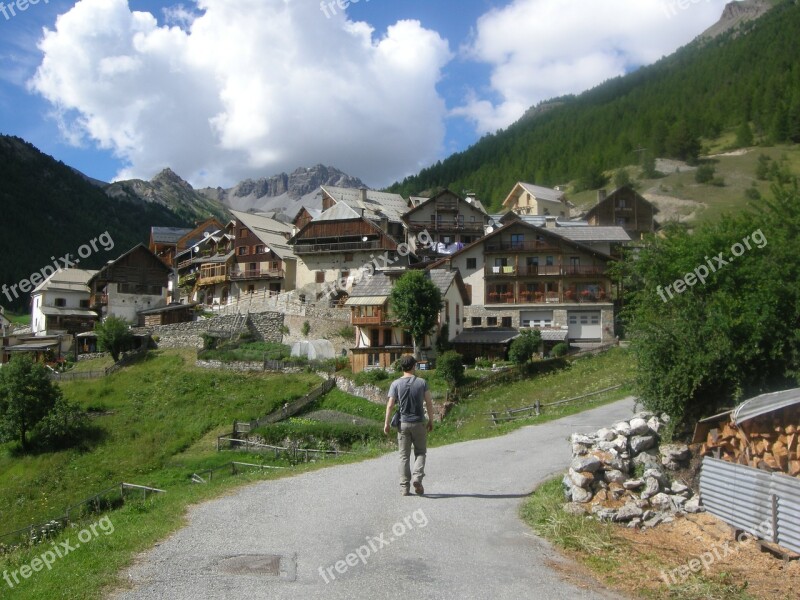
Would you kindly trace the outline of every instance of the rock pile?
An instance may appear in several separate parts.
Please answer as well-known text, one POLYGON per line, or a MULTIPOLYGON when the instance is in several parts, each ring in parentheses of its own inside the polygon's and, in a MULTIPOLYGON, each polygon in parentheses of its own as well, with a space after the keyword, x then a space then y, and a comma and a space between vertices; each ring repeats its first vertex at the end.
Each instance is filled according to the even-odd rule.
POLYGON ((698 498, 687 485, 671 477, 670 473, 687 467, 692 454, 685 444, 659 444, 659 433, 669 421, 668 415, 657 416, 644 411, 628 421, 623 421, 588 435, 574 433, 571 437, 573 459, 563 482, 567 503, 563 509, 574 514, 592 514, 598 519, 626 523, 631 527, 650 527, 673 520, 675 514, 694 513, 702 511, 698 498))

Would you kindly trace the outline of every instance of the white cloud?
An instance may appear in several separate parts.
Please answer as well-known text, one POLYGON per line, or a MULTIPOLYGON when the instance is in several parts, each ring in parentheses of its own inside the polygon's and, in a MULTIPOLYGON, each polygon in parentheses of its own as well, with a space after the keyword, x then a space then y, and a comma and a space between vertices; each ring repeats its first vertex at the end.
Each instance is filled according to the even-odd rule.
POLYGON ((131 11, 126 0, 82 0, 58 18, 54 30, 46 30, 39 46, 44 58, 29 86, 52 103, 73 140, 77 131, 103 148, 111 149, 127 165, 118 177, 150 177, 167 165, 196 185, 230 185, 243 178, 263 176, 319 162, 336 166, 375 185, 383 185, 434 160, 443 146, 445 106, 434 87, 451 56, 447 41, 414 21, 398 21, 380 38, 367 24, 350 22, 341 14, 327 19, 315 2, 286 2, 282 0, 199 0, 194 13, 179 5, 167 13, 167 21, 181 26, 159 26, 153 14, 131 11))
POLYGON ((472 41, 461 50, 465 58, 489 64, 492 69, 490 88, 469 91, 462 104, 450 113, 465 117, 474 122, 480 133, 492 132, 509 125, 521 116, 527 108, 543 100, 588 89, 610 78, 624 74, 633 67, 651 63, 687 43, 718 19, 727 0, 515 0, 507 6, 489 11, 480 18, 472 41))

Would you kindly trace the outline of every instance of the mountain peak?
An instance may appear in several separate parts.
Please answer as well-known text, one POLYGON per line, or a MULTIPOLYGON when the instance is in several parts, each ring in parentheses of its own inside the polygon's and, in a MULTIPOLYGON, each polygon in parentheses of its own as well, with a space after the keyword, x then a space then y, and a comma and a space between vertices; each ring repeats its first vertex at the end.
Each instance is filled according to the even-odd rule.
POLYGON ((712 39, 746 22, 757 19, 770 10, 773 6, 772 0, 736 0, 728 3, 723 10, 720 20, 701 34, 698 38, 712 39))

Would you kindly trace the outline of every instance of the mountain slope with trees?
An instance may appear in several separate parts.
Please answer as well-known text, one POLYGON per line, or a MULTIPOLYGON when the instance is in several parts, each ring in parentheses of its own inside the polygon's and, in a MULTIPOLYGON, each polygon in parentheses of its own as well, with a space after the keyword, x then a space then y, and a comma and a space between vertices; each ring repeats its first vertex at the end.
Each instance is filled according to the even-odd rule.
POLYGON ((485 136, 473 146, 389 187, 390 191, 410 195, 441 187, 475 192, 489 207, 496 208, 516 181, 523 180, 553 186, 577 179, 583 188, 602 186, 602 171, 651 159, 657 155, 695 162, 701 149, 700 139, 715 140, 726 130, 736 131, 740 145, 752 139, 747 133, 766 143, 800 143, 800 44, 796 43, 800 25, 800 4, 784 1, 756 21, 748 22, 711 40, 698 40, 648 67, 611 80, 580 95, 551 99, 544 103, 549 110, 535 111, 505 130, 485 136))
MULTIPOLYGON (((79 262, 81 268, 97 268, 139 243, 148 243, 151 226, 191 226, 189 222, 160 204, 128 201, 110 198, 102 190, 70 167, 42 153, 32 145, 17 137, 0 136, 0 205, 3 211, 3 235, 0 239, 0 253, 5 258, 0 264, 0 284, 13 285, 68 253, 77 256, 78 248, 107 231, 114 242, 114 248, 107 251, 102 248, 79 262)), ((7 308, 28 310, 28 293, 17 298, 0 295, 0 303, 7 308)))

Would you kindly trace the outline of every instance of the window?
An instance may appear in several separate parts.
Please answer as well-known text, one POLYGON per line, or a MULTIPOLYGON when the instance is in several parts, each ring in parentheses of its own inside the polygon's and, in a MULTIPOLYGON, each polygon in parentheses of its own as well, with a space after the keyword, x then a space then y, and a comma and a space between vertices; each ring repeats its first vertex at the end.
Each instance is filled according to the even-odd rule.
POLYGON ((457 325, 461 322, 460 317, 460 305, 456 302, 455 309, 455 319, 457 325))
POLYGON ((406 346, 413 346, 413 340, 411 335, 409 331, 404 331, 403 334, 403 345, 406 346))
POLYGON ((436 215, 435 213, 430 215, 430 219, 431 225, 435 225, 436 223, 436 215))
POLYGON ((441 240, 445 245, 449 245, 453 242, 451 242, 451 237, 449 236, 442 236, 441 240))
POLYGON ((575 256, 571 256, 570 259, 570 266, 574 268, 580 266, 580 257, 575 256))
POLYGON ((374 329, 370 331, 370 346, 374 347, 378 347, 380 344, 380 330, 374 329))
POLYGON ((464 215, 458 215, 457 220, 459 228, 464 226, 464 215))
POLYGON ((510 317, 502 317, 502 326, 505 327, 511 327, 512 325, 512 318, 510 317))
POLYGON ((54 305, 57 307, 65 307, 66 305, 66 299, 64 298, 55 298, 54 305))
POLYGON ((472 317, 471 320, 471 325, 474 327, 478 327, 482 325, 482 318, 480 317, 472 317))
POLYGON ((620 226, 624 226, 628 224, 630 220, 626 217, 618 217, 616 220, 617 225, 620 226))
POLYGON ((254 247, 254 254, 261 254, 265 253, 266 249, 264 245, 257 245, 255 246, 254 247))
POLYGON ((625 209, 626 207, 626 199, 624 198, 618 198, 617 200, 617 204, 616 208, 619 209, 625 209))
POLYGON ((255 274, 257 274, 259 269, 257 263, 248 263, 247 270, 248 270, 250 275, 255 274))
POLYGON ((248 255, 249 248, 246 246, 241 246, 237 248, 237 255, 240 256, 244 256, 248 255))
POLYGON ((245 228, 241 228, 239 231, 239 236, 240 238, 244 238, 248 236, 248 230, 245 228))
POLYGON ((497 317, 487 317, 487 326, 496 326, 497 324, 497 317))
POLYGON ((462 235, 461 238, 461 242, 465 245, 471 244, 473 242, 473 238, 472 236, 468 236, 462 235))
POLYGON ((80 307, 88 309, 90 306, 90 301, 87 299, 83 299, 85 300, 80 300, 80 307))
POLYGON ((444 306, 445 316, 445 323, 449 323, 450 319, 449 302, 448 300, 445 300, 444 306))
POLYGON ((511 237, 511 246, 514 247, 522 247, 524 243, 524 234, 512 234, 511 237))
POLYGON ((537 256, 530 256, 526 257, 526 265, 530 267, 535 266, 533 267, 538 267, 539 263, 539 257, 537 256))
POLYGON ((325 272, 323 271, 317 271, 315 274, 315 279, 316 283, 320 284, 325 282, 325 272))
POLYGON ((552 256, 546 256, 546 266, 554 266, 554 257, 552 256))
POLYGON ((249 286, 248 284, 247 292, 248 294, 252 294, 255 293, 255 285, 251 284, 249 286))
POLYGON ((373 367, 381 366, 380 365, 380 355, 376 353, 369 353, 368 356, 367 365, 373 367))
POLYGON ((467 258, 466 261, 466 268, 469 270, 473 270, 477 268, 477 258, 467 258))
POLYGON ((497 267, 508 266, 508 259, 506 258, 495 258, 495 265, 493 266, 497 267))

